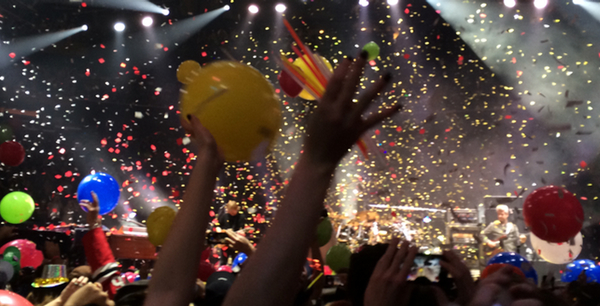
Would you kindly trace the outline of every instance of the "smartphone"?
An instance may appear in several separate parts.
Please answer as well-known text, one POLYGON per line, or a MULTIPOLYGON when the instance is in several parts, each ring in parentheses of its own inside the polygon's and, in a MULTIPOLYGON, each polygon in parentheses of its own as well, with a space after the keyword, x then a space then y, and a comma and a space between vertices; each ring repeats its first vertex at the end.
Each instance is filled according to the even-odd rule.
POLYGON ((437 284, 440 280, 440 274, 442 269, 440 263, 442 259, 442 255, 435 255, 417 254, 414 260, 409 274, 407 278, 410 281, 414 281, 420 277, 425 277, 430 281, 437 284))
POLYGON ((325 278, 325 287, 327 288, 336 287, 342 285, 341 279, 340 279, 338 275, 326 275, 325 278))
POLYGON ((213 244, 211 245, 220 244, 225 244, 225 238, 228 237, 227 233, 223 232, 219 233, 220 232, 211 232, 207 234, 206 239, 208 244, 213 244))

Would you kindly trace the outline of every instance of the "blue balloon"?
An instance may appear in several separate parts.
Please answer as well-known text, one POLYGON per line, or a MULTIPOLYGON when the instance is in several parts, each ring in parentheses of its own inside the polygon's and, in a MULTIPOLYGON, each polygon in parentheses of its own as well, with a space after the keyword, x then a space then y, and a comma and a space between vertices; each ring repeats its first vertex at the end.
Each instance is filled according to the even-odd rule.
POLYGON ((91 191, 95 192, 99 201, 100 215, 104 215, 112 211, 117 206, 120 195, 120 187, 117 181, 111 176, 105 173, 97 173, 86 176, 80 183, 77 192, 78 201, 85 200, 92 202, 92 198, 91 191))
POLYGON ((572 262, 567 265, 565 270, 561 276, 561 281, 566 283, 576 281, 581 273, 585 271, 588 283, 593 282, 600 282, 600 267, 594 261, 587 259, 580 259, 572 262))
POLYGON ((242 265, 247 259, 249 257, 244 253, 239 253, 235 258, 233 261, 232 265, 232 269, 237 267, 238 266, 242 265))
POLYGON ((514 266, 520 269, 524 274, 526 278, 533 280, 536 285, 538 282, 538 278, 537 273, 531 264, 524 257, 517 253, 511 252, 505 252, 494 255, 488 262, 487 265, 494 264, 509 264, 514 266))

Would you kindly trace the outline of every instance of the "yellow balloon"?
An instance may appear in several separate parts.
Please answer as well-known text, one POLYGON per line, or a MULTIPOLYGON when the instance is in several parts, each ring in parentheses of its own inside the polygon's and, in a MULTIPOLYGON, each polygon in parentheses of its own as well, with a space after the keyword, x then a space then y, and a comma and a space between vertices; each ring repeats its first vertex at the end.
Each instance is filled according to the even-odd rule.
POLYGON ((176 211, 168 206, 164 206, 156 209, 151 213, 147 220, 147 231, 149 240, 153 245, 158 246, 162 245, 165 241, 169 233, 171 227, 176 215, 176 211))
MULTIPOLYGON (((297 58, 292 64, 296 66, 301 69, 304 74, 314 83, 320 84, 320 83, 317 77, 301 58, 297 58)), ((312 101, 316 99, 310 93, 303 89, 299 95, 303 99, 312 101)), ((328 60, 321 56, 321 58, 325 64, 329 71, 333 72, 333 68, 331 64, 328 60)), ((306 54, 302 57, 306 60, 306 62, 310 63, 309 58, 306 54)))
POLYGON ((280 103, 270 82, 257 70, 247 65, 231 61, 216 61, 202 68, 194 79, 192 83, 186 85, 182 91, 180 109, 184 119, 189 114, 196 115, 202 123, 212 134, 223 153, 226 160, 231 162, 242 161, 247 161, 266 156, 265 151, 271 149, 274 143, 281 125, 282 118, 280 103))
POLYGON ((180 64, 177 71, 177 78, 180 82, 184 84, 188 84, 192 82, 194 78, 198 75, 198 73, 201 68, 200 64, 198 62, 191 60, 187 60, 180 64))

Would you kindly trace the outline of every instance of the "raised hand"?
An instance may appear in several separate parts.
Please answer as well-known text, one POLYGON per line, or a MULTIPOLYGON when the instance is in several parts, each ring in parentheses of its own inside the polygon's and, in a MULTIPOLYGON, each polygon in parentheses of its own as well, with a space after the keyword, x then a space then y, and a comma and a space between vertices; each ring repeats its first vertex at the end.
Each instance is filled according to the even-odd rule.
POLYGON ((462 261, 454 251, 444 251, 444 259, 440 263, 441 266, 450 273, 457 287, 458 295, 456 303, 460 305, 467 305, 471 300, 476 288, 475 284, 469 269, 462 261))
POLYGON ((407 305, 410 298, 411 291, 407 279, 409 273, 417 253, 417 247, 409 247, 408 242, 404 241, 399 249, 397 246, 400 239, 397 238, 392 239, 386 252, 376 265, 365 292, 364 301, 364 306, 386 306, 407 305))
POLYGON ((101 226, 101 220, 99 217, 99 201, 97 196, 95 192, 91 192, 92 197, 93 201, 91 203, 87 200, 82 200, 79 205, 86 208, 87 210, 86 220, 90 229, 93 229, 97 227, 101 226))
POLYGON ((102 290, 102 285, 99 283, 87 283, 73 293, 64 304, 64 306, 82 306, 92 304, 99 306, 114 306, 114 302, 108 298, 108 294, 102 290))
POLYGON ((59 297, 62 302, 66 302, 73 294, 83 286, 87 284, 89 280, 88 278, 84 276, 80 276, 80 277, 73 279, 61 293, 59 297))
POLYGON ((181 124, 184 129, 198 145, 198 155, 199 161, 210 162, 208 163, 218 169, 223 165, 224 157, 212 135, 201 123, 197 117, 189 114, 187 120, 181 117, 181 124))
POLYGON ((228 229, 225 231, 229 237, 226 237, 225 240, 229 247, 230 247, 237 251, 244 253, 249 256, 254 253, 254 247, 250 241, 246 238, 230 229, 228 229))
POLYGON ((381 121, 395 113, 401 107, 397 105, 363 120, 362 114, 370 104, 389 82, 391 78, 391 74, 386 74, 371 87, 366 92, 356 103, 351 102, 360 82, 367 55, 363 52, 355 62, 350 59, 344 59, 337 69, 329 82, 324 95, 308 124, 308 137, 305 143, 306 151, 311 161, 320 165, 327 165, 335 167, 340 159, 347 153, 349 148, 358 140, 362 133, 381 121))

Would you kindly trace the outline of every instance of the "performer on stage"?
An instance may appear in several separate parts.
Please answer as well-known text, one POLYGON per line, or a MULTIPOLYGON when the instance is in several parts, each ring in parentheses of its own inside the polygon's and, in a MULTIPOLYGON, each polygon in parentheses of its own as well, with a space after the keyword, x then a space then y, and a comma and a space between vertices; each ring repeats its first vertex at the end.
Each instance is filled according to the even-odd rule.
MULTIPOLYGON (((229 229, 233 231, 237 234, 245 237, 245 233, 244 229, 245 225, 245 218, 244 214, 240 210, 239 204, 236 201, 230 200, 224 205, 225 210, 219 214, 218 219, 220 231, 224 232, 229 229)), ((228 261, 233 259, 235 256, 235 251, 231 249, 224 250, 224 245, 217 245, 215 250, 218 255, 219 253, 219 260, 222 266, 228 264, 228 261)))
POLYGON ((243 234, 243 230, 245 225, 245 218, 244 214, 240 210, 239 204, 231 199, 226 205, 225 203, 225 209, 224 213, 219 214, 218 218, 219 226, 222 230, 231 229, 236 232, 243 234))
POLYGON ((526 235, 520 235, 518 228, 514 223, 508 221, 509 214, 510 214, 508 206, 504 205, 498 205, 496 208, 497 216, 497 220, 491 223, 482 231, 483 243, 487 246, 488 250, 486 253, 487 256, 492 256, 501 252, 517 252, 517 247, 526 241, 526 235))

